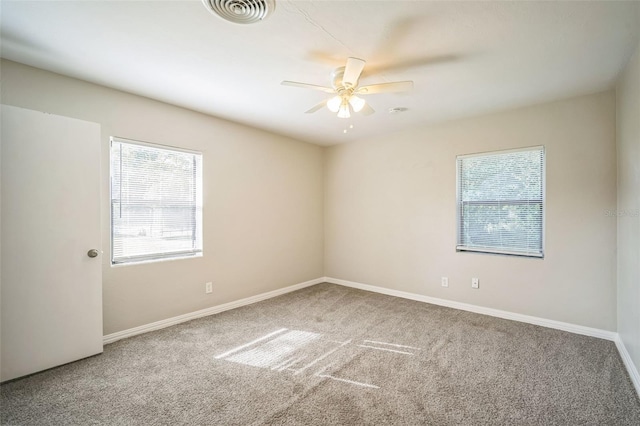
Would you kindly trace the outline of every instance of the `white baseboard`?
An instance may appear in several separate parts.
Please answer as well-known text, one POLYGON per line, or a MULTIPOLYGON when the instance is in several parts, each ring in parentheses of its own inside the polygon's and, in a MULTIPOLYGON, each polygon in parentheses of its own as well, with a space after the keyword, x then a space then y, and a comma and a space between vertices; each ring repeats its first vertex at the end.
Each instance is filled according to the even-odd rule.
POLYGON ((631 380, 639 396, 640 396, 640 374, 637 369, 632 360, 630 355, 625 347, 624 343, 619 335, 617 335, 615 341, 616 345, 627 370, 629 374, 631 380))
POLYGON ((258 302, 275 297, 307 287, 325 282, 323 277, 312 280, 246 298, 216 306, 170 318, 148 324, 117 332, 103 336, 103 344, 108 344, 126 338, 167 327, 191 320, 229 310, 258 302))
POLYGON ((387 295, 448 307, 490 316, 532 324, 565 331, 573 333, 615 341, 618 335, 616 332, 598 329, 552 320, 521 314, 454 301, 426 296, 413 293, 396 290, 355 282, 328 277, 325 277, 324 281, 331 283, 387 295))

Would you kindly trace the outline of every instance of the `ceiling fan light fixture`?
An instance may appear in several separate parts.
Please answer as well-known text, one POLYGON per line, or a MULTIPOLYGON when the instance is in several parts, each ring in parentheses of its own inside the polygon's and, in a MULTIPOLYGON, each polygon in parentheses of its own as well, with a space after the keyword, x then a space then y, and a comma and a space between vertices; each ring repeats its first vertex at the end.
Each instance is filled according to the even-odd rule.
POLYGON ((365 104, 365 100, 356 96, 351 96, 349 100, 349 103, 353 109, 353 111, 357 113, 361 111, 365 104))
POLYGON ((340 107, 337 116, 340 118, 351 118, 350 109, 348 102, 343 102, 340 107))
POLYGON ((332 112, 337 113, 340 109, 340 107, 342 103, 342 98, 339 96, 335 96, 327 101, 327 108, 332 112))

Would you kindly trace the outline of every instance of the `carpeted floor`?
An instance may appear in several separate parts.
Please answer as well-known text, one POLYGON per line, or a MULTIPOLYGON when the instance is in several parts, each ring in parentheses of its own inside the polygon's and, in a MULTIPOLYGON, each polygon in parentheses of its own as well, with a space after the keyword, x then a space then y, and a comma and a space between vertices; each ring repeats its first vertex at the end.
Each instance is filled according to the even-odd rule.
POLYGON ((640 404, 613 342, 329 284, 321 284, 266 301, 107 345, 103 354, 0 386, 1 425, 359 425, 640 425, 640 404))

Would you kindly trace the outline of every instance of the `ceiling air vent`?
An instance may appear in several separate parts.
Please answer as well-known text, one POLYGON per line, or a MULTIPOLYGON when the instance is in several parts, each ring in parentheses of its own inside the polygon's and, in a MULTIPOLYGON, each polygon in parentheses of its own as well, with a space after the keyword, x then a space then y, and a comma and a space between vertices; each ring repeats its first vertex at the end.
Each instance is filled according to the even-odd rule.
POLYGON ((259 22, 265 19, 272 13, 275 8, 275 0, 202 0, 206 8, 213 13, 231 22, 242 24, 249 24, 259 22))

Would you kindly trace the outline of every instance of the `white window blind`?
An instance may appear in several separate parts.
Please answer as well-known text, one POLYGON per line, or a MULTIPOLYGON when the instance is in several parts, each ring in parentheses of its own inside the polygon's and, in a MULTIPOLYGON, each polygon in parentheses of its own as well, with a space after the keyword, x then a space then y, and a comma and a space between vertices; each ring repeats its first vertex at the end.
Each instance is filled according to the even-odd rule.
POLYGON ((467 155, 457 157, 458 213, 458 227, 457 250, 520 255, 536 257, 543 257, 544 189, 544 147, 534 147, 519 150, 495 152, 486 154, 467 155))
POLYGON ((202 253, 202 154, 122 139, 111 138, 111 230, 112 264, 146 261, 197 255, 202 253))

